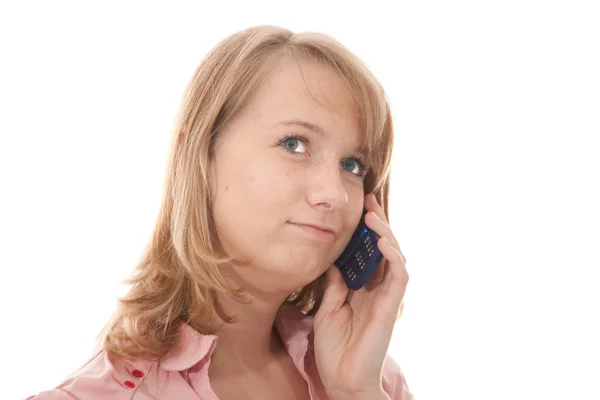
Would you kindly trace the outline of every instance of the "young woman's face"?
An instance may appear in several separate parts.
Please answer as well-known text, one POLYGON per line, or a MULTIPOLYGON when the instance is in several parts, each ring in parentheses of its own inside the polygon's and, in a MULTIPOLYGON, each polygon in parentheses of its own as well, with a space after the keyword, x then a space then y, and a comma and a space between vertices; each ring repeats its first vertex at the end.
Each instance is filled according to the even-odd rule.
POLYGON ((234 268, 246 287, 267 291, 292 291, 312 281, 326 270, 343 250, 358 223, 362 213, 364 196, 363 186, 364 172, 358 151, 363 139, 350 93, 343 82, 333 71, 314 63, 299 64, 285 60, 269 75, 269 79, 244 110, 221 134, 217 140, 211 168, 214 199, 213 213, 220 241, 229 255, 248 262, 234 268))

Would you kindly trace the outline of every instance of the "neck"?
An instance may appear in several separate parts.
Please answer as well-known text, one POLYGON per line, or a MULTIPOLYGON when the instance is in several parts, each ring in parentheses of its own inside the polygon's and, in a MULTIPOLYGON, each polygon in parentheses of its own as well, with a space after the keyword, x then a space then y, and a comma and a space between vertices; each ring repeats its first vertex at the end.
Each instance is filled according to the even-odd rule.
POLYGON ((216 294, 226 314, 235 318, 234 323, 230 324, 223 322, 216 333, 218 337, 217 345, 211 357, 211 370, 215 371, 224 370, 255 371, 265 366, 280 356, 287 353, 274 326, 275 318, 280 307, 290 293, 283 292, 271 293, 255 290, 249 290, 246 285, 246 290, 252 300, 250 304, 241 303, 222 293, 216 294))

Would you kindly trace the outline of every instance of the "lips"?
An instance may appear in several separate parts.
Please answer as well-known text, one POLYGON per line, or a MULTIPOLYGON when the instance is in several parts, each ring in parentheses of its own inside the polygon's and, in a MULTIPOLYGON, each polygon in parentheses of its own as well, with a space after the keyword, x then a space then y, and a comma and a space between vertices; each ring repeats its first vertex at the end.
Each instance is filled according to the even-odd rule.
POLYGON ((291 225, 308 234, 317 239, 328 242, 334 242, 336 234, 333 228, 326 226, 313 224, 297 223, 290 222, 291 225))

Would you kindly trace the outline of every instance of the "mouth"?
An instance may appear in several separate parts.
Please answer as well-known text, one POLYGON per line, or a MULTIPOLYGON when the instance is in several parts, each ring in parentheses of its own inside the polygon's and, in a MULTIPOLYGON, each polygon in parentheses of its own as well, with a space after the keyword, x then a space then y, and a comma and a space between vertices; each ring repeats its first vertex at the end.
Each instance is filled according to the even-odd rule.
POLYGON ((319 240, 324 241, 330 243, 334 241, 336 235, 334 230, 330 227, 320 225, 289 222, 287 222, 291 225, 319 240))

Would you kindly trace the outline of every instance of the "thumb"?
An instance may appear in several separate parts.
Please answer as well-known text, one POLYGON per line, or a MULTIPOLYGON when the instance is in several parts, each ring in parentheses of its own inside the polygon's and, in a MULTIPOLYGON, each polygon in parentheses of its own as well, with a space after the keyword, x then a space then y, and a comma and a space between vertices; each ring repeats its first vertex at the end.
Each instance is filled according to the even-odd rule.
POLYGON ((317 312, 316 318, 322 318, 338 311, 343 305, 346 299, 349 290, 339 270, 336 266, 332 265, 326 272, 326 280, 323 298, 317 312))

